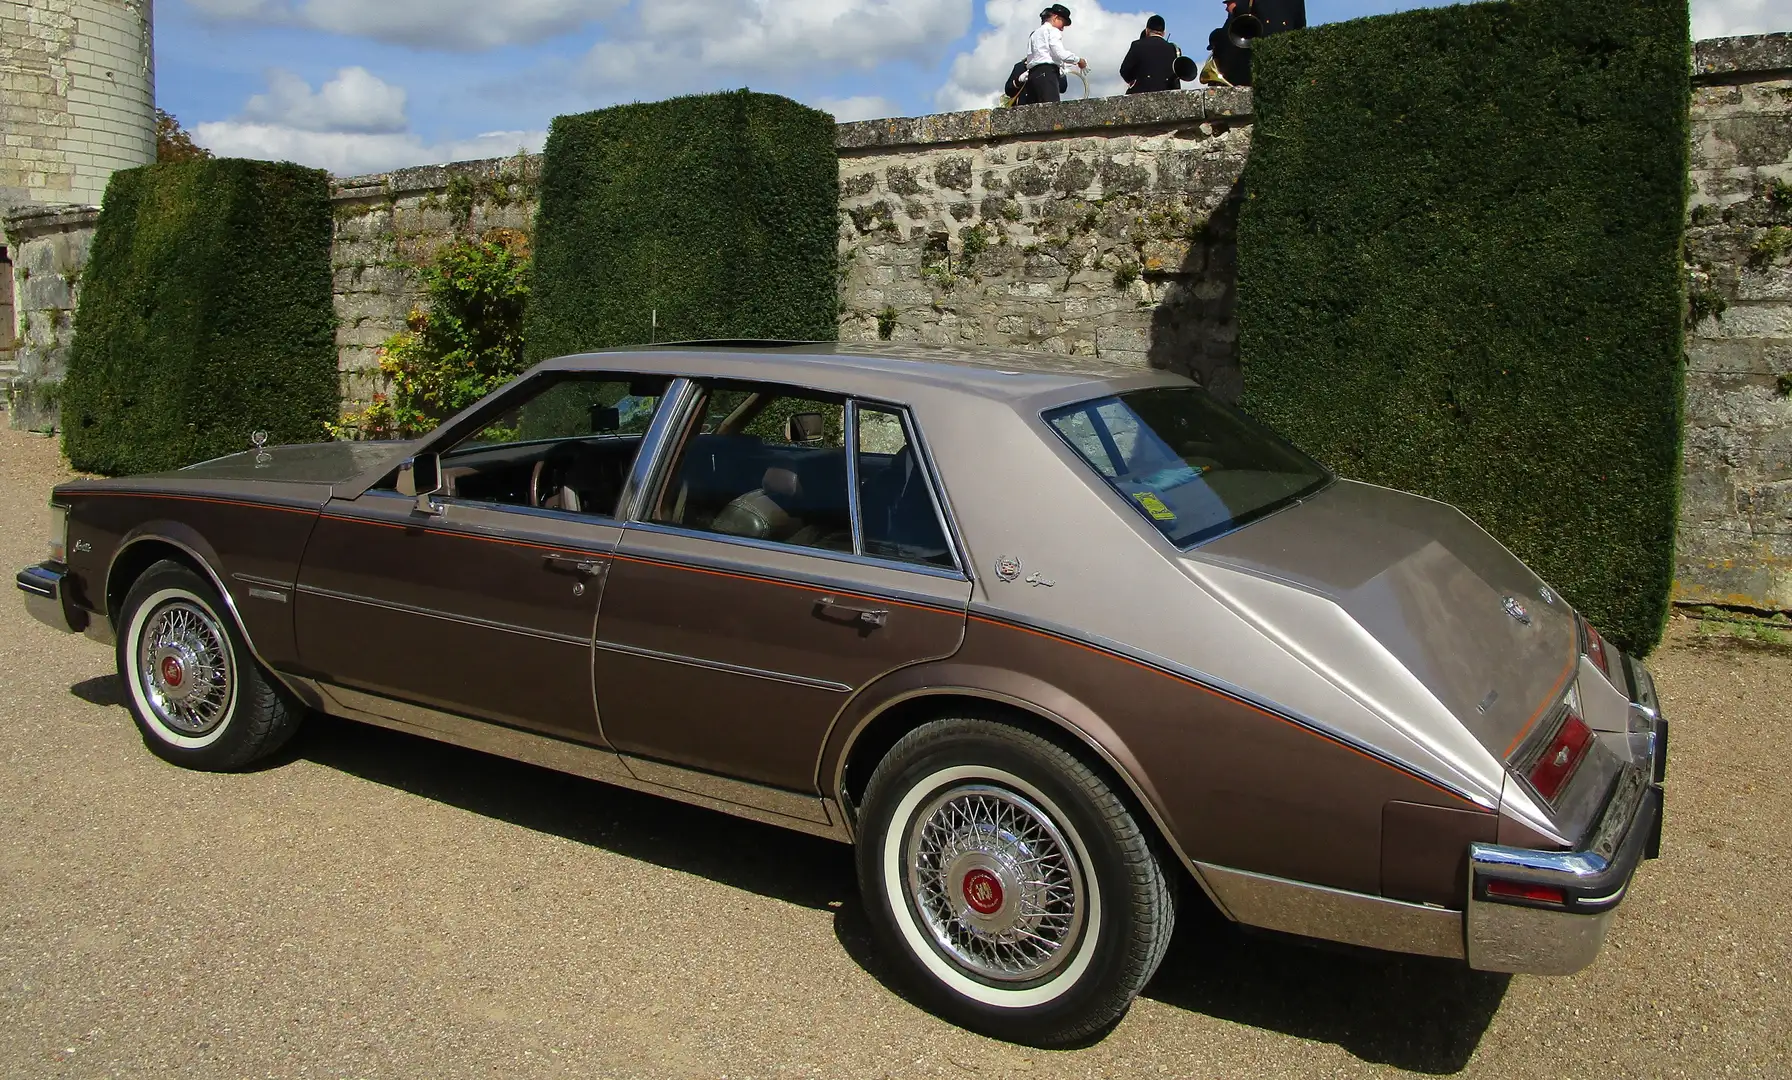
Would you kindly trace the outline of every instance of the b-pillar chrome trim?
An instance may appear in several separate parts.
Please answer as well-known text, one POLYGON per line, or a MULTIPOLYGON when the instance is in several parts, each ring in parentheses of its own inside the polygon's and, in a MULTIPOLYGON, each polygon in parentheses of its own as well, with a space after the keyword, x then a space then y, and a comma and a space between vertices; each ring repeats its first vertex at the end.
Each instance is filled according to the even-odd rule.
POLYGON ((487 722, 329 684, 311 682, 330 714, 539 766, 838 841, 849 842, 843 816, 831 799, 773 788, 683 768, 487 722))

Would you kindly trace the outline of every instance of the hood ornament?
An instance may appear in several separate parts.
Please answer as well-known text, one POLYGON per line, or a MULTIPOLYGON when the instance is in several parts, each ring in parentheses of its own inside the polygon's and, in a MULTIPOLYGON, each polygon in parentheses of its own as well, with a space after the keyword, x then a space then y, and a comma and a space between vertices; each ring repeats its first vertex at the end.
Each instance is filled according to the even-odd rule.
POLYGON ((269 436, 266 431, 257 430, 251 434, 250 440, 255 450, 255 461, 257 467, 261 467, 272 460, 272 454, 264 448, 269 436))
POLYGON ((1546 585, 1542 585, 1539 590, 1539 597, 1547 604, 1554 604, 1556 597, 1555 593, 1546 585))
POLYGON ((1522 625, 1530 625, 1532 621, 1531 616, 1523 605, 1514 597, 1506 594, 1503 598, 1503 606, 1506 613, 1522 625))

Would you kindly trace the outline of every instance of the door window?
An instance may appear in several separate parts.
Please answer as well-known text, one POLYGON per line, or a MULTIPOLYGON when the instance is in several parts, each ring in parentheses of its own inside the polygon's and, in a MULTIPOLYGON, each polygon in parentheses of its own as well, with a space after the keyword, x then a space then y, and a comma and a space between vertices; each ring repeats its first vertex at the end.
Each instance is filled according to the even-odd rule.
POLYGON ((614 374, 549 373, 538 377, 539 386, 521 388, 473 434, 463 439, 441 456, 445 495, 459 500, 547 509, 607 518, 615 517, 620 494, 644 435, 670 379, 663 377, 622 378, 614 374))
POLYGON ((843 400, 777 386, 724 384, 706 387, 701 412, 648 519, 653 522, 726 535, 843 552, 853 551, 851 511, 847 481, 843 400))
POLYGON ((943 568, 954 567, 953 557, 933 501, 926 475, 911 439, 902 412, 883 407, 860 405, 856 410, 857 432, 857 461, 863 554, 943 568))

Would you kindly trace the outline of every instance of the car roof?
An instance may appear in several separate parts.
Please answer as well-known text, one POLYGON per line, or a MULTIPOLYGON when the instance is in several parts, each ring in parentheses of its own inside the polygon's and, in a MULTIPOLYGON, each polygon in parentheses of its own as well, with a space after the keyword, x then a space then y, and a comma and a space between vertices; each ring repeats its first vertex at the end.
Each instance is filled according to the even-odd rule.
POLYGON ((797 383, 845 392, 872 393, 889 384, 923 384, 1006 401, 1046 394, 1096 396, 1146 385, 1188 385, 1184 377, 1088 356, 973 348, 956 348, 900 343, 789 342, 728 340, 666 343, 575 354, 548 361, 542 367, 553 370, 607 370, 622 367, 644 373, 749 378, 756 381, 797 383))

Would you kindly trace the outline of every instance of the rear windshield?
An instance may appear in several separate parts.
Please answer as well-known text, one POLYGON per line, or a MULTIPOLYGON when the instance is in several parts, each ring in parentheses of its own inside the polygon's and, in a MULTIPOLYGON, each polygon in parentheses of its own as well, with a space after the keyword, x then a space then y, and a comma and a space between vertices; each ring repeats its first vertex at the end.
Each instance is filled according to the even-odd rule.
POLYGON ((1273 512, 1324 487, 1332 478, 1322 466, 1242 413, 1221 404, 1194 386, 1139 390, 1052 410, 1044 417, 1068 444, 1179 548, 1196 544, 1273 512))

